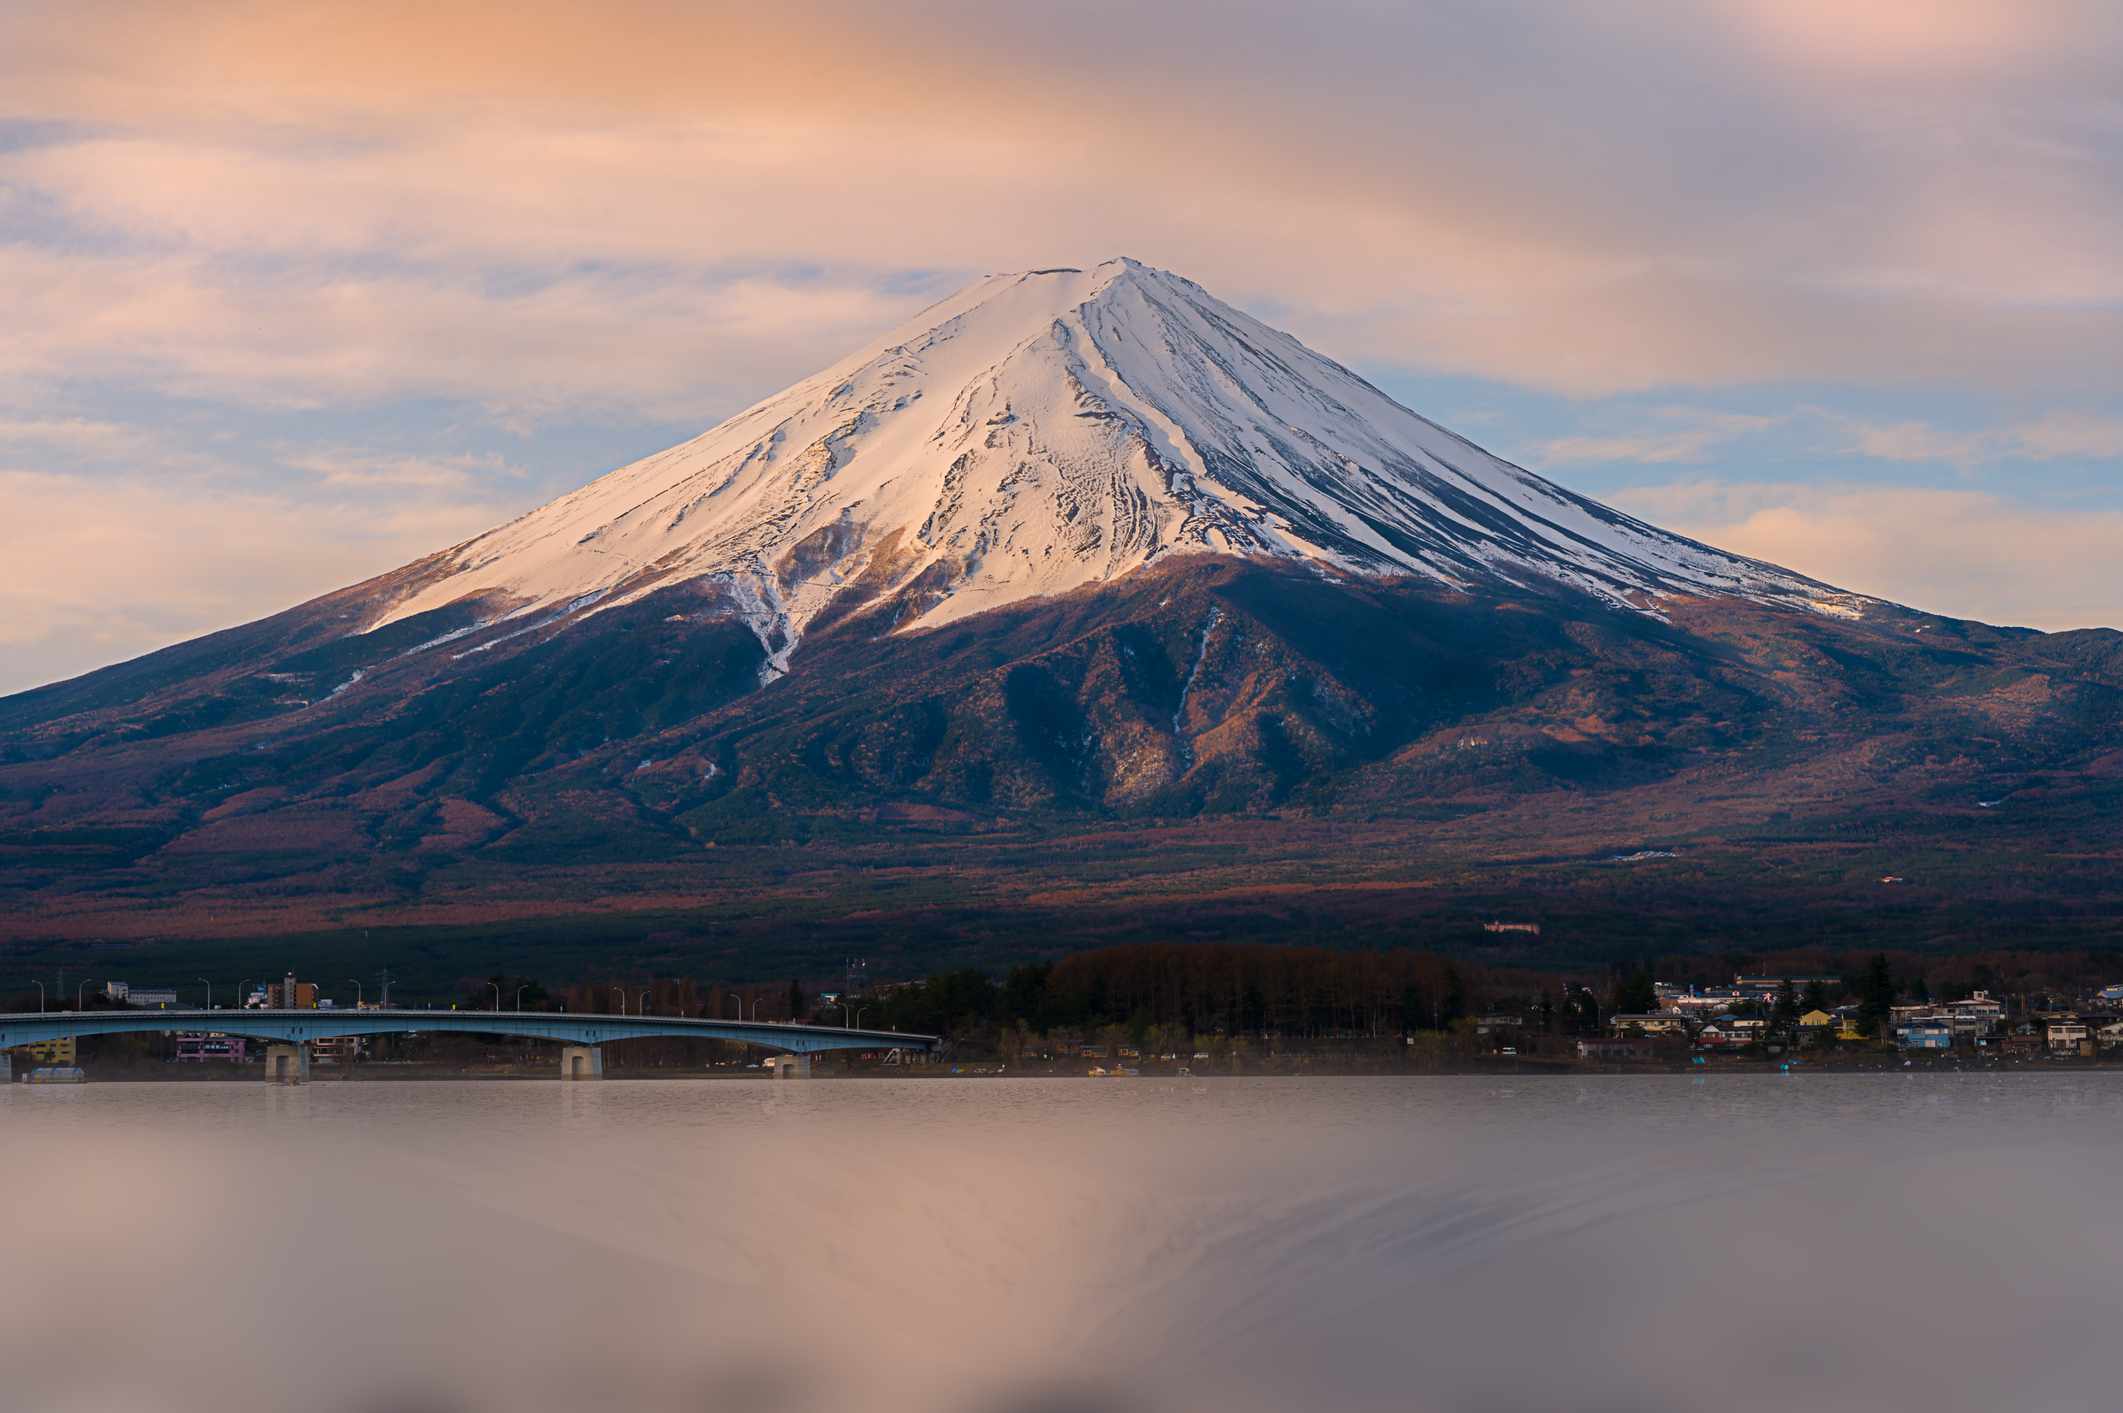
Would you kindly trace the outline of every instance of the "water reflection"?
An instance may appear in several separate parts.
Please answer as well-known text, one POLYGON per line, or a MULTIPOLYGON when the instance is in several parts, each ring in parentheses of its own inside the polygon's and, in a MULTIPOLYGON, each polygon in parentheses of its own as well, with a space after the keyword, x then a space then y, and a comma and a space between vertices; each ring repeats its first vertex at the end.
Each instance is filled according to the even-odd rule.
POLYGON ((1921 1079, 1890 1075, 1779 1080, 1023 1082, 173 1085, 0 1090, 8 1182, 0 1229, 0 1347, 11 1408, 146 1413, 317 1408, 343 1413, 484 1413, 488 1410, 904 1409, 972 1413, 1140 1413, 1200 1409, 1611 1409, 2101 1406, 2110 1381, 2099 1329, 2123 1292, 2123 1225, 2105 1188, 2117 1154, 2117 1101, 2104 1077, 1921 1079))

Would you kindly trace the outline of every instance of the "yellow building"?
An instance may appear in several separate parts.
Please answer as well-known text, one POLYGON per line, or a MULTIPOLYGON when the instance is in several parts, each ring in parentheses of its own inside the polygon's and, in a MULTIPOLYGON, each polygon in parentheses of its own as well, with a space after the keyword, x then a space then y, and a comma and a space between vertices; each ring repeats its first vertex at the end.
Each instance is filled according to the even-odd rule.
POLYGON ((1816 1009, 1805 1012, 1798 1019, 1798 1024, 1803 1028, 1811 1030, 1833 1026, 1836 1018, 1826 1011, 1816 1009))
POLYGON ((77 1062, 77 1044, 75 1036, 68 1036, 45 1041, 22 1047, 23 1052, 36 1064, 42 1066, 74 1066, 77 1062))

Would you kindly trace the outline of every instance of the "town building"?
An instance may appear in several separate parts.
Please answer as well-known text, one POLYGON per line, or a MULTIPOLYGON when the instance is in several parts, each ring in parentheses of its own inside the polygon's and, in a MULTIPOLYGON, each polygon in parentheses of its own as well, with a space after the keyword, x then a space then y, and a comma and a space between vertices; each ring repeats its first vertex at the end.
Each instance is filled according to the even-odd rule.
POLYGON ((1734 988, 1696 988, 1661 996, 1661 1007, 1699 1016, 1713 1016, 1726 1012, 1748 999, 1734 988))
POLYGON ((1723 1015, 1705 1024, 1696 1034, 1696 1045, 1706 1049, 1740 1049, 1763 1040, 1767 1037, 1768 1023, 1760 1019, 1723 1015))
POLYGON ((298 981, 294 974, 290 973, 282 981, 271 983, 267 988, 266 1007, 270 1009, 316 1009, 318 1005, 318 986, 314 983, 298 981))
POLYGON ((1897 1047, 1906 1051, 1943 1051, 1952 1049, 1953 1033, 1950 1024, 1939 1020, 1921 1020, 1900 1026, 1895 1031, 1897 1047))
POLYGON ((2051 1054, 2079 1054, 2083 1048, 2090 1051, 2091 1045, 2091 1031, 2086 1022, 2074 1016, 2049 1020, 2046 1026, 2046 1044, 2051 1054))
POLYGON ((242 1063, 248 1059, 248 1046, 246 1038, 204 1033, 181 1033, 176 1038, 175 1062, 181 1063, 233 1062, 242 1063))
POLYGON ((310 1041, 309 1046, 313 1063, 326 1065, 351 1063, 365 1052, 364 1038, 359 1036, 341 1036, 337 1037, 324 1037, 310 1041))
POLYGON ((67 1067, 77 1065, 77 1037, 67 1036, 31 1044, 21 1048, 37 1065, 67 1067))
POLYGON ((1689 1027, 1688 1018, 1678 1012, 1661 1011, 1648 1013, 1620 1013, 1610 1017, 1609 1027, 1616 1036, 1631 1034, 1651 1036, 1663 1035, 1686 1036, 1689 1027))

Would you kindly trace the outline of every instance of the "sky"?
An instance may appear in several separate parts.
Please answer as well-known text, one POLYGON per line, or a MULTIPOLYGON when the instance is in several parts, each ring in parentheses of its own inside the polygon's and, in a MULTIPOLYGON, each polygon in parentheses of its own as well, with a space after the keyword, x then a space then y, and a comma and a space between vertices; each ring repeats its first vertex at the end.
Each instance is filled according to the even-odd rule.
POLYGON ((23 689, 270 612, 463 539, 776 392, 980 273, 1133 257, 1178 272, 1361 371, 1405 403, 1517 462, 1667 526, 1849 588, 1952 614, 2053 629, 2123 622, 2123 9, 2102 0, 1465 0, 1160 0, 715 3, 711 0, 263 2, 0 0, 0 692, 23 689))

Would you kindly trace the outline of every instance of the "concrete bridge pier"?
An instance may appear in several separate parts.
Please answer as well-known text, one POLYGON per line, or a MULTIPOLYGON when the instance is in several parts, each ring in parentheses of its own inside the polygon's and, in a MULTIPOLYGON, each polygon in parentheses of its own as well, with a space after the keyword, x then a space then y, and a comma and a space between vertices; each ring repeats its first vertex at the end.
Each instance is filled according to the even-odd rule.
POLYGON ((812 1074, 812 1056, 808 1054, 788 1054, 768 1058, 766 1062, 777 1079, 810 1078, 812 1074))
POLYGON ((12 1083, 12 1052, 0 1049, 0 1084, 12 1083))
POLYGON ((307 1083, 310 1076, 310 1055, 307 1043, 273 1043, 268 1045, 265 1060, 265 1078, 272 1083, 296 1085, 307 1083))
POLYGON ((560 1064, 562 1079, 571 1081, 601 1079, 603 1074, 601 1050, 598 1046, 569 1044, 562 1048, 560 1064))

